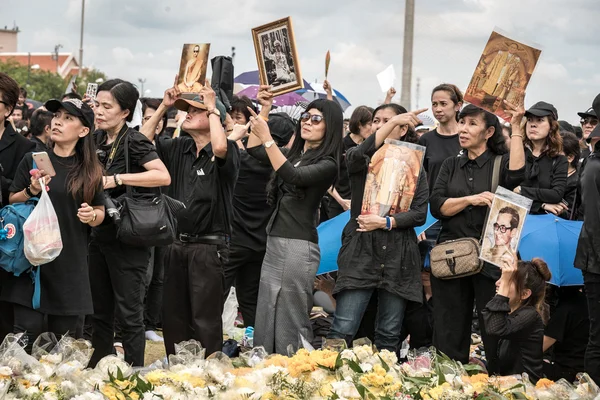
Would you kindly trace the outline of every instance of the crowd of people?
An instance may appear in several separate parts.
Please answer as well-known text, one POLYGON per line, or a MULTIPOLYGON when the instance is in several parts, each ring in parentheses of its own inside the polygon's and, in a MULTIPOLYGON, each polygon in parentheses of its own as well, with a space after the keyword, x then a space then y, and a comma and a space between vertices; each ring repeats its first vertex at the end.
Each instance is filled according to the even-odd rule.
MULTIPOLYGON (((544 377, 574 381, 576 373, 585 371, 600 385, 600 209, 600 125, 600 95, 580 114, 581 129, 559 119, 556 107, 541 100, 528 107, 504 104, 512 119, 505 124, 488 111, 464 103, 461 91, 453 84, 441 84, 432 91, 430 108, 438 124, 433 130, 424 129, 420 116, 426 109, 409 111, 393 101, 394 89, 376 109, 361 104, 345 122, 341 107, 331 99, 331 84, 325 83, 330 96, 305 104, 298 120, 274 107, 270 86, 261 86, 255 102, 245 97, 228 98, 229 110, 208 83, 192 97, 182 96, 177 85, 166 90, 163 99, 142 98, 132 83, 116 78, 100 84, 95 99, 69 93, 34 110, 26 106, 26 93, 12 77, 0 72, 0 150, 2 205, 17 203, 39 196, 44 182, 57 215, 64 248, 55 260, 40 267, 40 307, 32 305, 33 286, 30 274, 14 276, 0 269, 0 335, 22 332, 29 346, 42 331, 90 339, 95 350, 89 366, 118 350, 132 366, 143 366, 146 339, 164 342, 167 355, 175 352, 176 343, 196 338, 210 354, 223 349, 222 313, 230 288, 235 286, 243 326, 254 327, 254 346, 263 346, 267 352, 285 354, 303 338, 312 343, 370 337, 377 348, 398 352, 406 338, 413 349, 432 345, 456 361, 480 363, 490 374, 507 375, 526 372, 534 382, 544 377), (584 287, 557 287, 547 284, 552 275, 543 259, 523 260, 511 250, 502 256, 502 268, 486 263, 479 273, 455 279, 435 278, 427 267, 427 254, 435 244, 463 238, 481 238, 491 201, 496 159, 499 185, 532 200, 531 214, 550 213, 568 220, 584 220, 575 262, 584 277, 584 287), (389 138, 427 147, 410 210, 384 216, 361 213, 370 160, 389 138), (126 244, 118 237, 119 217, 111 211, 130 187, 138 194, 166 193, 186 206, 176 213, 177 230, 174 242, 161 248, 126 244), (316 277, 320 259, 317 225, 350 209, 350 220, 343 230, 337 273, 316 277), (32 152, 47 152, 55 170, 53 176, 33 164, 32 152), (425 222, 428 208, 439 221, 420 236, 414 230, 425 222), (324 321, 310 317, 315 303, 331 315, 324 321), (174 110, 185 116, 178 129, 171 123, 174 110), (133 121, 137 107, 142 116, 139 126, 133 121)), ((503 233, 516 227, 495 224, 503 233)))

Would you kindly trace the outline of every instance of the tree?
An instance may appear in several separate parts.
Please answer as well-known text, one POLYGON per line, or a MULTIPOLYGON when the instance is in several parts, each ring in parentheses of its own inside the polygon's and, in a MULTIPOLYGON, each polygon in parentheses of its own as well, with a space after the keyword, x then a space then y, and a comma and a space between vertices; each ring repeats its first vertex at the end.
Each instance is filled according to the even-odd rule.
MULTIPOLYGON (((35 70, 29 70, 27 65, 22 65, 13 59, 9 59, 5 62, 0 61, 0 72, 4 72, 17 81, 19 85, 27 89, 29 99, 37 100, 43 102, 52 98, 60 98, 65 92, 70 82, 71 78, 64 79, 56 73, 47 71, 35 70)), ((81 95, 85 94, 87 83, 95 83, 107 80, 106 74, 96 69, 84 69, 81 77, 76 78, 77 92, 81 95)))
POLYGON ((40 101, 45 101, 51 98, 56 98, 62 95, 66 86, 66 82, 56 73, 38 70, 31 70, 26 66, 22 65, 15 60, 9 59, 5 62, 0 61, 0 72, 4 72, 17 81, 19 85, 26 88, 28 93, 28 98, 40 101))

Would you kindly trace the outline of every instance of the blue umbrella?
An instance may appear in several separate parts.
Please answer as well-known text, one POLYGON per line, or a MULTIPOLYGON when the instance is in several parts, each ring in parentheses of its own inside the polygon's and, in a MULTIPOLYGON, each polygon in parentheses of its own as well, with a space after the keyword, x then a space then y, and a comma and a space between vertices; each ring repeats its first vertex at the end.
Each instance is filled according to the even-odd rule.
MULTIPOLYGON (((317 273, 319 275, 338 270, 337 261, 339 251, 341 248, 341 241, 342 231, 350 219, 350 211, 347 211, 334 218, 324 222, 317 227, 319 238, 319 243, 321 254, 321 258, 319 267, 317 273)), ((438 221, 432 216, 428 209, 427 219, 424 225, 415 229, 416 234, 419 235, 438 221)))
MULTIPOLYGON (((237 83, 245 85, 260 85, 260 82, 258 70, 248 71, 241 74, 234 78, 234 83, 237 83)), ((312 90, 312 86, 305 80, 303 80, 304 84, 304 88, 307 89, 312 90)))
POLYGON ((550 214, 544 215, 528 215, 522 231, 519 251, 521 256, 525 261, 537 257, 541 258, 547 263, 552 274, 551 284, 562 286, 584 285, 581 271, 574 267, 574 262, 577 245, 583 222, 577 221, 568 221, 550 214))

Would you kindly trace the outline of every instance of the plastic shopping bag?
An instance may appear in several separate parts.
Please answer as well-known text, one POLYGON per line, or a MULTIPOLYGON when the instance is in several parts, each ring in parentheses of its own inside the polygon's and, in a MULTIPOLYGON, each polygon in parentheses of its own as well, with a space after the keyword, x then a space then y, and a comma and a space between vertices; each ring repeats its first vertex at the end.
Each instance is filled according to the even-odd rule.
POLYGON ((24 241, 24 250, 25 256, 33 266, 37 266, 51 262, 60 255, 63 247, 57 216, 49 196, 46 191, 46 186, 42 178, 40 180, 42 190, 40 200, 33 211, 23 225, 24 241))
POLYGON ((222 315, 222 320, 223 332, 229 336, 233 336, 232 333, 235 327, 235 321, 237 317, 238 313, 238 302, 236 296, 235 287, 231 287, 229 294, 224 305, 224 309, 222 315))

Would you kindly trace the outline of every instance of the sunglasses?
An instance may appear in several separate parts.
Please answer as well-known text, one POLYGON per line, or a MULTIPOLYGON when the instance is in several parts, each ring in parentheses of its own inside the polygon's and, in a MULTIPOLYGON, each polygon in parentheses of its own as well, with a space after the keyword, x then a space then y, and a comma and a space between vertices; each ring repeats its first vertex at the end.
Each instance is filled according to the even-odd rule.
POLYGON ((323 116, 315 114, 311 114, 308 112, 301 114, 301 118, 300 116, 302 122, 306 122, 310 120, 312 124, 317 124, 323 121, 323 116))
POLYGON ((598 124, 599 120, 594 118, 583 118, 579 121, 582 126, 588 124, 595 126, 598 124))
POLYGON ((497 224, 499 223, 494 223, 494 225, 493 226, 495 231, 499 231, 502 233, 506 233, 507 230, 512 230, 513 228, 509 226, 508 227, 503 225, 497 224))

